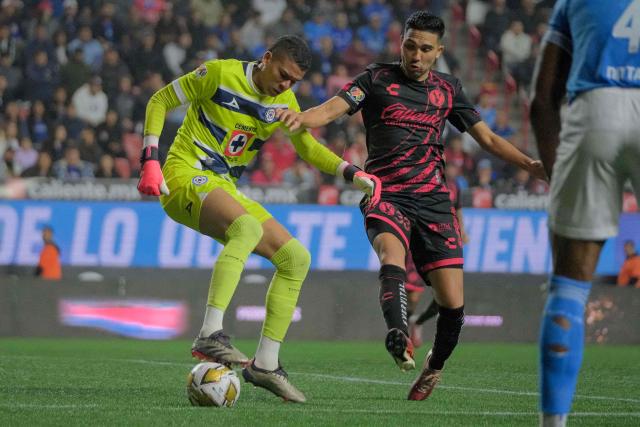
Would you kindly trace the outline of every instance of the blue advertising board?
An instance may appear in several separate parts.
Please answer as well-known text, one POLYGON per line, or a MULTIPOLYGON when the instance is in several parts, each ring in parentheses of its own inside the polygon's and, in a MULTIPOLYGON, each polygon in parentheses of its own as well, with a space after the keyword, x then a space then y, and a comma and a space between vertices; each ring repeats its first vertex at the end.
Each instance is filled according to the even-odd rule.
MULTIPOLYGON (((21 201, 2 201, 0 205, 0 265, 36 265, 42 243, 40 230, 45 225, 51 225, 55 232, 55 241, 60 246, 63 265, 75 266, 189 268, 212 268, 221 247, 217 242, 176 223, 166 216, 158 203, 148 202, 113 203, 109 202, 21 201)), ((550 253, 545 211, 508 211, 492 209, 464 209, 466 229, 471 241, 465 246, 465 271, 473 272, 545 273, 550 270, 550 253)), ((357 208, 347 206, 293 205, 267 205, 267 210, 310 250, 312 257, 312 268, 320 270, 376 270, 379 264, 366 238, 361 215, 357 208)), ((619 237, 607 241, 598 268, 598 274, 616 275, 623 260, 622 241, 634 238, 640 245, 640 214, 622 214, 619 237)), ((252 254, 246 266, 252 269, 271 267, 269 261, 252 254)))

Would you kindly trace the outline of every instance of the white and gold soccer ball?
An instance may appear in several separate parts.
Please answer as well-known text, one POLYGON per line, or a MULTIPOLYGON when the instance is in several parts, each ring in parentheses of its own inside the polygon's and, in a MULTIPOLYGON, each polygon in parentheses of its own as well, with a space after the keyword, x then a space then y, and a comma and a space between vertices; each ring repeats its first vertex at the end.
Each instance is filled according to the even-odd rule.
POLYGON ((218 363, 210 362, 203 362, 195 366, 188 375, 187 382, 187 394, 190 401, 194 406, 205 406, 232 407, 238 399, 240 394, 240 382, 235 372, 226 366, 218 363))

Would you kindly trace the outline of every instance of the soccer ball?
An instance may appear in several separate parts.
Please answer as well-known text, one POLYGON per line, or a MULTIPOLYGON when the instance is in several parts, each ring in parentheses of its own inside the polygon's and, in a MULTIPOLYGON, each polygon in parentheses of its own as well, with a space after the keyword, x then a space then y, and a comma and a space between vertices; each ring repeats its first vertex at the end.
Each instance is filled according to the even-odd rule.
POLYGON ((240 394, 240 382, 235 372, 226 366, 218 363, 208 362, 203 362, 195 366, 188 375, 187 382, 187 395, 192 405, 197 406, 203 406, 232 407, 236 402, 240 394))

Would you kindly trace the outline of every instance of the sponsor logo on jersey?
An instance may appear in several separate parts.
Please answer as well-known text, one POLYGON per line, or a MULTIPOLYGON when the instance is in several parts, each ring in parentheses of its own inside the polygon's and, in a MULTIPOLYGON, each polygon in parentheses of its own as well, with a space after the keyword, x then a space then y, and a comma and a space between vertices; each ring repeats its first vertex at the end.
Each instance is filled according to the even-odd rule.
POLYGON ((225 149, 225 155, 233 157, 242 155, 245 149, 253 138, 255 134, 239 130, 234 130, 231 135, 225 149))
POLYGON ((359 104, 365 97, 364 93, 359 87, 354 85, 347 92, 347 94, 354 102, 359 104))
POLYGON ((231 101, 225 102, 221 102, 221 104, 229 106, 237 110, 238 108, 239 110, 239 105, 235 97, 233 97, 231 101))
POLYGON ((204 184, 208 181, 208 178, 205 176, 199 175, 192 178, 192 183, 197 186, 200 186, 204 184))
POLYGON ((196 78, 202 78, 206 76, 207 72, 207 70, 206 65, 202 64, 194 71, 196 78))
POLYGON ((415 109, 411 109, 401 103, 395 103, 384 108, 381 114, 381 119, 383 120, 409 123, 419 125, 431 125, 436 124, 442 119, 438 115, 423 113, 425 112, 419 112, 415 109))
POLYGON ((257 133, 257 127, 253 126, 250 126, 239 123, 236 123, 235 125, 235 129, 242 130, 248 132, 257 133))

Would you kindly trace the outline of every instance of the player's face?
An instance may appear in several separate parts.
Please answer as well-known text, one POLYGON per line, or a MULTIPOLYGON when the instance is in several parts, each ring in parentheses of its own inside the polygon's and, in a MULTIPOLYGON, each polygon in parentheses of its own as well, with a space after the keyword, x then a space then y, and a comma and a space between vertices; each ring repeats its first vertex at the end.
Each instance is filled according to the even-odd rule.
POLYGON ((439 38, 437 34, 431 32, 412 29, 408 29, 405 33, 402 40, 401 61, 402 68, 407 76, 415 80, 421 81, 426 79, 431 69, 444 50, 444 46, 440 44, 439 38))
POLYGON ((261 72, 258 76, 256 83, 261 92, 270 96, 276 96, 290 88, 297 82, 303 78, 305 73, 294 60, 285 55, 275 57, 270 52, 266 52, 262 59, 261 68, 261 72))

